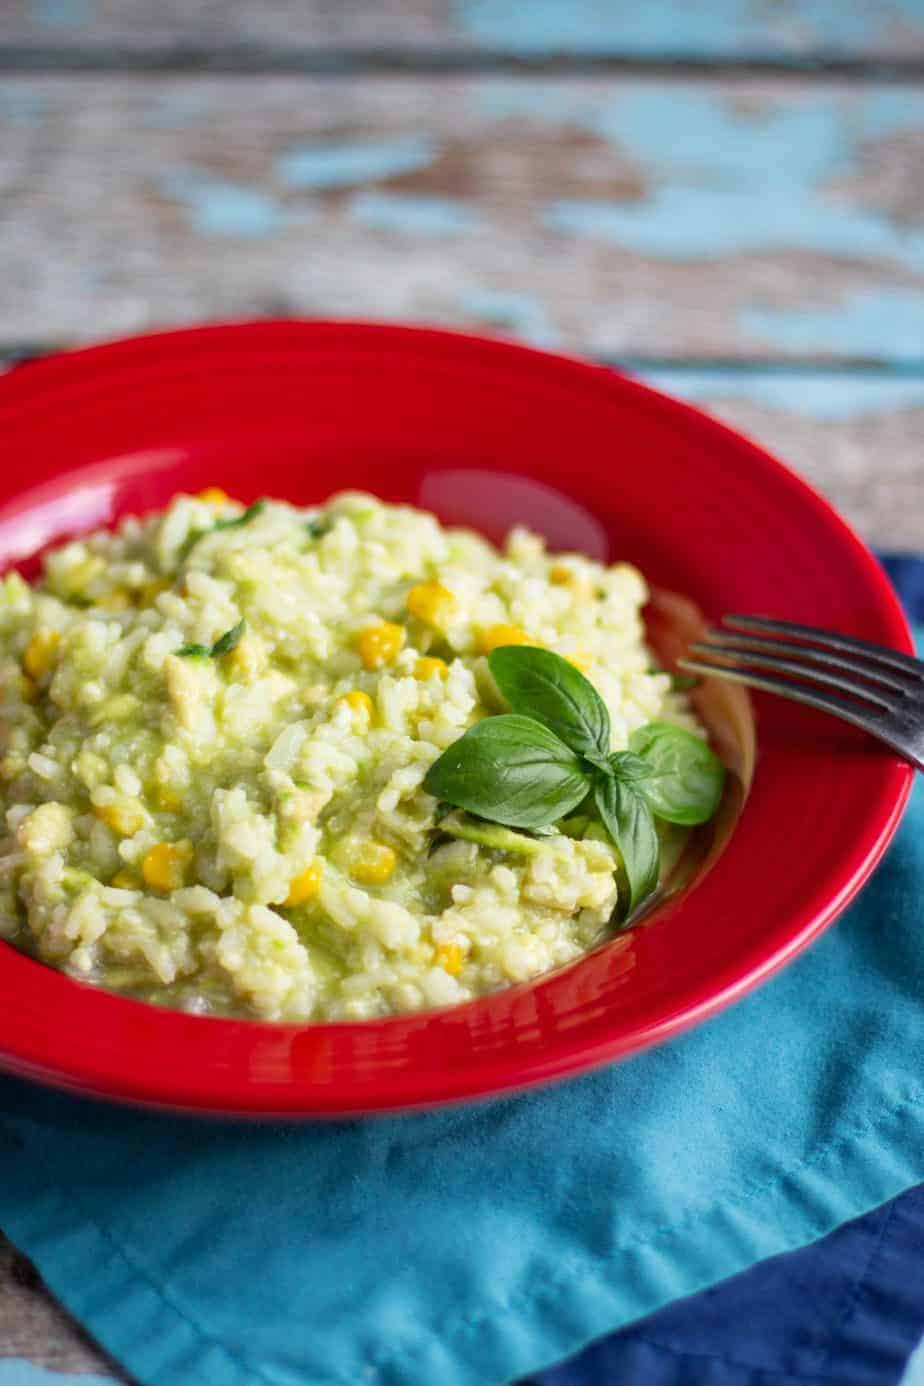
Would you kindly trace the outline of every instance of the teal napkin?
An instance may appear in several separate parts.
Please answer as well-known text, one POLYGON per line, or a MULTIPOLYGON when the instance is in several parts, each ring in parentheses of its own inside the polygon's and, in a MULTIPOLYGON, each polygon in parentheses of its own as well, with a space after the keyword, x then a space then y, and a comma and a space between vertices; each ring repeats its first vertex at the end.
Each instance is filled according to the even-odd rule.
POLYGON ((313 1126, 211 1124, 96 1105, 8 1079, 0 1081, 0 1226, 36 1263, 52 1290, 135 1378, 163 1386, 301 1386, 305 1382, 377 1386, 491 1386, 563 1358, 589 1340, 771 1255, 806 1243, 924 1178, 924 929, 924 785, 920 785, 886 860, 856 904, 808 953, 761 990, 693 1032, 623 1064, 548 1091, 482 1106, 407 1118, 313 1126))

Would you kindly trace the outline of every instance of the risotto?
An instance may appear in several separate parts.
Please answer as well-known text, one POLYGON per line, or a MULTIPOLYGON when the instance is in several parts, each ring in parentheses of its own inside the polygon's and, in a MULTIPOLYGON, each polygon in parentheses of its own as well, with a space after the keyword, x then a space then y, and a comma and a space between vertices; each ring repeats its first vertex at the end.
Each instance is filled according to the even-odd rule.
POLYGON ((13 573, 0 583, 0 797, 5 836, 0 846, 0 937, 77 978, 182 1010, 291 1022, 362 1019, 455 1003, 535 976, 575 958, 608 936, 618 905, 618 851, 606 834, 567 824, 540 836, 487 828, 478 819, 448 812, 422 785, 429 768, 468 728, 505 708, 485 658, 495 648, 528 644, 556 652, 584 672, 609 710, 612 751, 624 750, 632 732, 656 719, 699 731, 684 696, 654 664, 643 633, 644 580, 628 565, 603 566, 575 553, 548 555, 538 536, 516 528, 501 551, 470 531, 444 528, 428 513, 350 492, 310 510, 268 500, 247 508, 214 490, 175 498, 167 510, 49 552, 35 586, 13 573))

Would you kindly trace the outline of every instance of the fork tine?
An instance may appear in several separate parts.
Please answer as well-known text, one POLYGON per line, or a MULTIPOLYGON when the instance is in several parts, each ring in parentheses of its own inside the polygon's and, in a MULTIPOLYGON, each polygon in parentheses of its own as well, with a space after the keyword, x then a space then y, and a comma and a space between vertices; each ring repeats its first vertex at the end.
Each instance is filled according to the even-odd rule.
POLYGON ((770 674, 783 673, 799 678, 813 688, 818 685, 833 689, 842 694, 887 711, 892 709, 893 705, 888 699, 884 691, 837 674, 827 673, 798 662, 771 655, 766 657, 756 653, 736 653, 730 650, 716 648, 707 643, 694 642, 688 647, 694 655, 710 658, 721 667, 744 669, 766 670, 770 674))
POLYGON ((722 617, 722 624, 731 630, 740 630, 748 633, 787 636, 811 642, 821 649, 852 653, 911 675, 924 684, 924 664, 913 657, 877 644, 818 628, 774 619, 741 614, 730 614, 722 617))
POLYGON ((706 660, 683 656, 677 661, 680 667, 703 675, 720 677, 768 692, 777 694, 829 713, 886 739, 886 733, 875 707, 866 707, 832 693, 817 691, 805 685, 766 673, 712 663, 706 660))
POLYGON ((710 630, 706 634, 709 652, 725 652, 744 655, 779 655, 796 661, 804 669, 807 678, 814 669, 839 669, 901 694, 907 694, 917 690, 917 686, 912 679, 900 671, 873 664, 858 656, 821 651, 803 643, 760 636, 727 635, 723 632, 710 630))

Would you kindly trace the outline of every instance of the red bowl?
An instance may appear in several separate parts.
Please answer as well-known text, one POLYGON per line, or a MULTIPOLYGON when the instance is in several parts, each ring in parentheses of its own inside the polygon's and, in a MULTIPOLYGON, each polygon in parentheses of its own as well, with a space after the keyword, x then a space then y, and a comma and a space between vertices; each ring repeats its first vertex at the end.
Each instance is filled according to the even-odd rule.
MULTIPOLYGON (((475 524, 496 539, 514 519, 534 525, 555 544, 634 561, 654 583, 691 595, 709 615, 745 610, 822 625, 910 652, 911 638, 894 594, 872 555, 826 502, 778 462, 725 426, 608 369, 507 344, 439 331, 362 324, 281 322, 223 326, 149 336, 59 356, 0 378, 0 431, 6 463, 0 476, 0 564, 21 563, 50 541, 164 504, 174 492, 218 484, 247 502, 264 493, 311 503, 347 486, 430 507, 445 521, 475 524)), ((709 874, 666 915, 558 973, 454 1009, 373 1022, 297 1027, 185 1015, 104 993, 2 947, 0 974, 0 1064, 10 1071, 94 1095, 198 1111, 284 1116, 373 1113, 494 1094, 577 1072, 665 1039, 728 1004, 794 957, 841 911, 872 870, 894 830, 911 786, 911 769, 863 736, 796 705, 758 698, 759 761, 752 791, 729 846, 709 874)))

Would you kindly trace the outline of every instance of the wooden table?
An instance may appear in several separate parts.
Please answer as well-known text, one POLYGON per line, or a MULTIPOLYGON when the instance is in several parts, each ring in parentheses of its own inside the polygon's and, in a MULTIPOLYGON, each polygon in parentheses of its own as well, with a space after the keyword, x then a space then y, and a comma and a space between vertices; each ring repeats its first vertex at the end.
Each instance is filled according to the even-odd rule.
MULTIPOLYGON (((707 407, 764 442, 829 495, 870 541, 892 549, 924 546, 924 0, 723 0, 719 3, 649 0, 643 7, 579 0, 261 0, 4 0, 0 23, 0 361, 159 324, 262 315, 352 315, 432 321, 495 332, 612 361, 707 407)), ((0 1386, 6 1357, 118 1378, 6 1245, 0 1243, 0 1386)))

